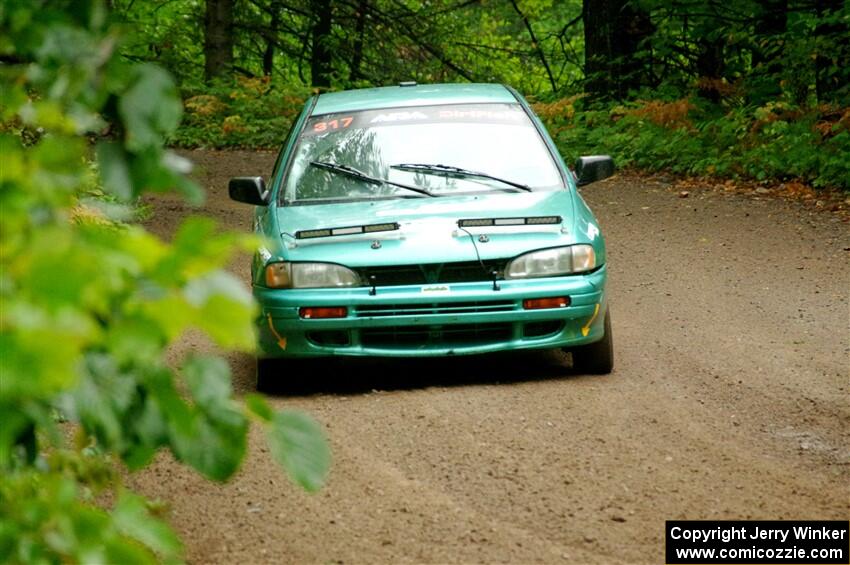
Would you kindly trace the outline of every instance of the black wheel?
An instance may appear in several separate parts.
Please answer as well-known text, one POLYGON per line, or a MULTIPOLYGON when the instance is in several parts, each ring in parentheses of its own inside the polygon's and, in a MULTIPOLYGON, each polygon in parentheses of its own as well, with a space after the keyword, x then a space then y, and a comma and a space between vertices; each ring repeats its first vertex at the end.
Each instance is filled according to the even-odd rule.
POLYGON ((610 312, 606 311, 604 322, 604 337, 599 341, 572 349, 573 366, 576 371, 588 374, 609 374, 613 368, 613 338, 610 319, 610 312))

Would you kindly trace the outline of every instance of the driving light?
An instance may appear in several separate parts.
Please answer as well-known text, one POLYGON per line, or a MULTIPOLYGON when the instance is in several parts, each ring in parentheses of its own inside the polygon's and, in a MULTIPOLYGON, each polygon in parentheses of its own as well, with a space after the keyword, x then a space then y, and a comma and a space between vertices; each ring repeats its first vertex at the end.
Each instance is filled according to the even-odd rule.
POLYGON ((368 233, 372 233, 398 230, 400 226, 397 222, 386 223, 355 226, 342 227, 322 229, 305 230, 297 231, 295 234, 296 239, 307 239, 323 237, 349 235, 368 233))
POLYGON ((304 319, 320 319, 343 318, 347 316, 347 307, 301 307, 299 310, 299 316, 304 319))
POLYGON ((265 272, 265 278, 266 286, 273 288, 327 288, 360 286, 361 282, 358 275, 346 267, 330 263, 301 263, 280 262, 267 264, 265 272))
POLYGON ((510 261, 506 267, 504 275, 505 279, 513 279, 547 277, 575 274, 590 271, 596 267, 595 252, 591 245, 581 244, 566 247, 554 248, 531 252, 520 256, 510 261))
POLYGON ((560 216, 541 216, 537 217, 494 218, 470 219, 461 219, 457 221, 460 228, 475 227, 504 226, 531 225, 548 225, 559 224, 563 221, 560 216))
POLYGON ((566 296, 566 297, 543 298, 533 299, 527 299, 523 300, 523 308, 527 310, 562 308, 569 306, 571 302, 570 297, 566 296))

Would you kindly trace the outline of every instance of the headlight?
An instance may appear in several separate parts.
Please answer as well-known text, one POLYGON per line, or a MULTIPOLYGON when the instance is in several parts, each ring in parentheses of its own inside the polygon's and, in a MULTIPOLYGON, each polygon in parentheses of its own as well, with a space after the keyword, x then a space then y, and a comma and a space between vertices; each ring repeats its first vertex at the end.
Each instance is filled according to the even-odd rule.
POLYGON ((591 245, 582 244, 565 247, 549 249, 531 252, 518 257, 511 261, 506 267, 504 277, 508 279, 545 277, 575 274, 590 271, 596 267, 595 251, 591 245))
POLYGON ((267 264, 265 271, 265 281, 267 286, 273 288, 313 288, 346 287, 360 286, 361 282, 359 276, 351 270, 343 266, 330 263, 298 263, 281 262, 267 264))

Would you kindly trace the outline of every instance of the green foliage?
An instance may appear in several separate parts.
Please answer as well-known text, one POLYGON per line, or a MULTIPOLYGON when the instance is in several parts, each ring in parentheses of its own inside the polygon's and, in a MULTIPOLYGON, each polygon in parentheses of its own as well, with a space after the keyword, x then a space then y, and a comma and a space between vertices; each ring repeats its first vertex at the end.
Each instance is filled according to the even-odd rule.
POLYGON ((161 448, 211 480, 225 480, 238 469, 246 450, 246 434, 251 418, 267 428, 275 454, 297 483, 313 490, 322 484, 330 461, 320 428, 305 416, 274 412, 260 399, 245 407, 233 398, 228 365, 218 357, 192 356, 166 363, 166 349, 190 328, 202 331, 223 349, 252 350, 255 305, 240 281, 223 269, 235 251, 255 246, 253 238, 222 232, 210 219, 192 218, 182 224, 171 242, 163 241, 137 225, 125 223, 139 196, 148 191, 177 191, 197 202, 203 193, 186 175, 190 163, 162 147, 165 139, 175 134, 183 109, 171 75, 151 64, 128 64, 115 55, 120 38, 100 1, 34 2, 20 0, 0 5, 0 54, 14 64, 0 66, 0 227, 0 415, 0 562, 147 562, 179 560, 181 546, 166 524, 155 517, 146 501, 121 487, 117 465, 134 471, 147 465, 161 448))
POLYGON ((629 166, 652 171, 666 170, 679 174, 776 181, 798 179, 818 187, 837 187, 850 190, 850 143, 850 110, 826 106, 808 111, 785 104, 768 104, 762 107, 733 109, 718 115, 713 105, 697 106, 686 100, 672 102, 644 101, 598 109, 579 111, 571 104, 539 104, 535 107, 547 125, 562 153, 569 160, 582 154, 607 153, 613 155, 620 168, 629 166))
POLYGON ((219 82, 207 88, 199 88, 184 92, 186 113, 182 126, 168 139, 170 143, 177 146, 226 148, 231 147, 266 147, 279 148, 291 124, 297 116, 309 94, 308 89, 272 85, 268 79, 251 79, 241 78, 234 84, 219 82))
POLYGON ((59 557, 77 563, 147 563, 179 561, 182 545, 173 532, 151 512, 150 506, 144 499, 125 490, 120 490, 114 503, 108 511, 95 503, 91 494, 83 491, 78 479, 55 473, 17 470, 4 477, 0 484, 0 555, 5 563, 56 563, 59 557))
MULTIPOLYGON (((550 81, 526 27, 511 3, 498 0, 459 3, 453 0, 437 0, 426 2, 401 2, 393 0, 332 1, 331 6, 331 33, 321 39, 331 50, 330 81, 334 89, 394 84, 400 81, 441 82, 461 80, 504 81, 528 91, 551 91, 550 81)), ((310 75, 314 25, 321 3, 304 0, 233 0, 233 50, 235 66, 233 76, 273 76, 276 85, 301 85, 319 84, 310 75), (269 45, 273 56, 271 69, 263 68, 269 45)), ((187 89, 197 94, 204 67, 204 3, 193 0, 113 0, 114 8, 131 34, 121 52, 135 60, 155 61, 169 69, 187 89)), ((581 0, 517 0, 518 9, 528 18, 545 58, 550 62, 557 89, 576 87, 582 79, 582 32, 580 24, 581 0)))
MULTIPOLYGON (((564 152, 609 151, 623 163, 653 170, 666 167, 677 173, 760 179, 798 178, 822 186, 846 186, 846 123, 828 115, 850 103, 850 66, 841 63, 850 57, 850 3, 839 0, 745 0, 729 3, 685 3, 668 0, 555 1, 549 0, 400 2, 392 0, 323 3, 304 0, 233 0, 232 72, 226 81, 203 86, 203 6, 193 0, 114 1, 114 7, 132 31, 132 40, 121 49, 128 58, 162 62, 179 78, 188 113, 182 127, 170 136, 170 144, 187 147, 278 147, 311 84, 330 84, 331 89, 387 85, 414 78, 421 83, 471 81, 508 83, 533 98, 556 106, 588 91, 601 99, 619 96, 622 107, 587 108, 561 124, 562 116, 551 121, 564 152), (648 120, 643 113, 685 98, 690 99, 686 127, 648 120), (595 50, 607 45, 613 51, 595 54, 607 63, 589 80, 585 39, 595 50), (791 108, 777 112, 768 124, 757 114, 767 108, 791 108), (318 38, 315 23, 329 19, 330 32, 318 38), (329 46, 329 56, 316 45, 329 46)), ((119 186, 123 177, 118 170, 114 175, 119 186)))
MULTIPOLYGON (((826 101, 845 104, 850 96, 850 69, 841 63, 850 57, 850 44, 846 40, 850 26, 850 5, 840 0, 746 0, 710 4, 667 0, 609 0, 605 2, 536 0, 458 2, 451 0, 404 2, 393 0, 362 0, 330 3, 329 15, 322 2, 303 0, 232 0, 232 25, 218 34, 229 39, 233 62, 232 76, 272 77, 277 85, 329 84, 334 88, 386 85, 412 79, 421 82, 472 81, 509 83, 522 90, 555 99, 587 88, 585 38, 592 37, 610 48, 631 36, 636 40, 610 52, 590 53, 607 59, 604 67, 616 75, 633 75, 626 87, 661 89, 682 97, 698 92, 707 97, 734 95, 759 106, 781 95, 797 104, 826 101), (323 77, 311 77, 318 44, 327 45, 331 59, 321 66, 323 77), (324 16, 329 17, 329 32, 315 38, 314 24, 324 16), (584 30, 584 18, 592 18, 591 29, 584 30), (592 16, 600 10, 606 14, 601 21, 592 16), (603 25, 617 19, 617 25, 603 25)), ((168 68, 185 87, 195 88, 203 79, 205 48, 205 3, 194 0, 113 0, 112 5, 130 33, 121 53, 134 60, 154 61, 168 68)), ((610 76, 612 86, 620 77, 610 76)))
POLYGON ((292 479, 308 491, 316 491, 322 486, 321 478, 330 461, 330 453, 326 446, 317 444, 313 438, 321 435, 321 431, 313 420, 301 413, 292 411, 273 412, 262 396, 254 394, 246 396, 246 405, 253 415, 267 424, 267 435, 272 455, 287 471, 292 479))
MULTIPOLYGON (((699 99, 647 100, 587 108, 581 95, 533 105, 568 161, 582 154, 607 153, 615 157, 619 166, 629 166, 651 171, 666 170, 679 174, 762 180, 798 179, 818 187, 850 187, 850 162, 845 158, 850 152, 850 110, 827 105, 809 109, 784 102, 771 102, 759 107, 752 106, 724 108, 699 99)), ((171 138, 185 147, 257 147, 278 149, 307 96, 304 91, 279 94, 264 81, 242 80, 235 86, 218 85, 209 91, 217 94, 195 95, 187 100, 187 121, 171 138), (279 115, 269 110, 278 107, 287 109, 279 115)))
POLYGON ((203 47, 204 43, 203 26, 205 3, 195 0, 110 0, 114 15, 122 22, 121 29, 124 38, 121 47, 122 53, 134 60, 155 62, 179 78, 181 83, 200 81, 203 77, 203 47))
POLYGON ((286 468, 293 480, 309 491, 317 491, 321 486, 322 470, 329 466, 330 452, 326 449, 317 449, 312 440, 320 431, 313 420, 298 412, 290 411, 275 414, 268 427, 268 436, 273 457, 286 468))

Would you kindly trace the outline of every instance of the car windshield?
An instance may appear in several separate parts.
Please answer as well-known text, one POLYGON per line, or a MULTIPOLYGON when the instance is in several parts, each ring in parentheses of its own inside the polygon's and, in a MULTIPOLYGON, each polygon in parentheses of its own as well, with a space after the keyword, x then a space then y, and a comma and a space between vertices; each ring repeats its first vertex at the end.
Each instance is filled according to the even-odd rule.
POLYGON ((286 203, 317 203, 331 201, 382 198, 416 198, 494 191, 513 192, 556 189, 563 186, 560 174, 541 136, 523 109, 517 104, 458 104, 384 109, 319 115, 309 118, 298 142, 283 192, 286 203), (404 186, 422 189, 417 193, 404 186))

